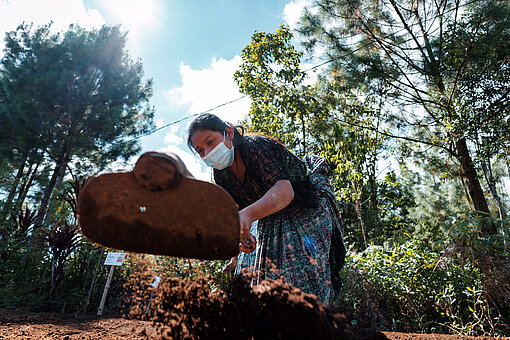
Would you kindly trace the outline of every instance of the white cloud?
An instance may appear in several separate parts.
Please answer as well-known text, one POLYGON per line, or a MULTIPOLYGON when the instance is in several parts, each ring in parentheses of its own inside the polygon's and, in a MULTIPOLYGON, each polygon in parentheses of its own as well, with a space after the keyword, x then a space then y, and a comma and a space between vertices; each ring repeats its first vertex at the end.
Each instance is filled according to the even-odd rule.
POLYGON ((170 145, 162 149, 156 151, 161 152, 171 152, 177 154, 185 164, 187 168, 194 177, 201 180, 209 182, 211 181, 212 172, 211 168, 207 167, 199 157, 194 155, 188 150, 184 150, 174 145, 170 145))
POLYGON ((309 6, 312 2, 309 0, 296 0, 289 3, 285 5, 283 13, 283 17, 288 26, 292 29, 296 29, 302 15, 305 7, 309 6))
POLYGON ((53 22, 51 28, 54 32, 66 30, 71 23, 75 23, 86 29, 99 28, 106 22, 101 14, 95 9, 86 8, 81 0, 20 0, 10 1, 0 0, 0 58, 3 54, 4 38, 6 32, 15 30, 17 26, 23 23, 34 23, 34 27, 44 25, 53 22))
POLYGON ((170 127, 170 131, 166 134, 164 140, 165 144, 177 145, 182 143, 184 140, 183 136, 178 131, 180 127, 179 123, 178 125, 174 125, 170 127))
POLYGON ((86 8, 81 0, 17 0, 15 1, 0 1, 0 32, 10 31, 15 29, 18 25, 24 22, 28 23, 33 22, 36 26, 46 24, 53 20, 52 28, 56 31, 66 30, 71 23, 77 23, 81 26, 88 29, 101 27, 105 22, 101 14, 95 9, 86 8))
POLYGON ((33 22, 35 27, 52 22, 52 31, 65 31, 71 23, 75 23, 87 29, 99 28, 106 23, 105 16, 109 25, 121 24, 122 30, 129 31, 127 38, 128 44, 135 48, 141 43, 146 36, 156 30, 162 22, 163 6, 161 0, 103 0, 97 4, 98 8, 93 9, 85 6, 83 0, 0 0, 0 57, 2 53, 4 32, 14 30, 20 24, 33 22))
POLYGON ((159 128, 163 126, 164 124, 164 123, 163 119, 157 119, 155 123, 156 128, 159 128))
POLYGON ((163 10, 163 4, 161 0, 103 0, 99 5, 112 24, 121 24, 121 29, 129 32, 127 39, 133 46, 138 47, 146 38, 148 34, 152 34, 159 26, 163 20, 162 16, 163 10))
POLYGON ((167 95, 171 105, 186 107, 190 114, 198 113, 209 110, 221 118, 233 124, 244 118, 249 111, 250 101, 247 97, 233 103, 225 105, 212 111, 211 109, 221 104, 240 98, 242 95, 238 90, 237 85, 233 79, 233 74, 240 65, 242 61, 240 56, 236 56, 230 60, 212 58, 210 67, 199 70, 195 70, 190 66, 185 64, 181 64, 180 71, 183 86, 167 91, 167 95))

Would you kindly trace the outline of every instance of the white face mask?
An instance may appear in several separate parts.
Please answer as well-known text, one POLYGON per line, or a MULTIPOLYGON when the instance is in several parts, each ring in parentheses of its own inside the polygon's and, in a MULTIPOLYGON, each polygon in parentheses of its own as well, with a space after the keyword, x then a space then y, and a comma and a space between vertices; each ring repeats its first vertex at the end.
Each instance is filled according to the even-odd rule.
POLYGON ((208 165, 218 170, 222 170, 231 165, 234 159, 234 145, 230 150, 224 143, 226 136, 224 132, 224 141, 220 143, 201 159, 208 165))

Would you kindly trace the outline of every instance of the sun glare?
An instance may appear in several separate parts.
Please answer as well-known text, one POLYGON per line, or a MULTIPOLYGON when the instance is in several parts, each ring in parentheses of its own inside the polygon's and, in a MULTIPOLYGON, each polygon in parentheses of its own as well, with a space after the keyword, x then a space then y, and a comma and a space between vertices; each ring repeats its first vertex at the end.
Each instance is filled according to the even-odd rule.
POLYGON ((108 11, 108 13, 115 21, 119 23, 125 28, 129 30, 137 29, 147 30, 151 29, 158 21, 158 14, 161 13, 161 5, 160 0, 107 0, 103 2, 108 11))

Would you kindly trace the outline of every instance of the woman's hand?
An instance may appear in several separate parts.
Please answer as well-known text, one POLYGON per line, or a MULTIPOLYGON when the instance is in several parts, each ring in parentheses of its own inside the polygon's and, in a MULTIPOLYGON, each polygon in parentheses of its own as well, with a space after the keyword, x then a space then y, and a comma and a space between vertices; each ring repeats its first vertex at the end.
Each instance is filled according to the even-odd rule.
POLYGON ((253 221, 249 213, 248 209, 244 209, 239 211, 240 229, 240 238, 242 239, 248 237, 250 234, 251 225, 253 221))
POLYGON ((241 251, 245 253, 251 253, 256 250, 256 246, 257 242, 254 236, 250 234, 245 238, 241 238, 239 247, 240 251, 241 251))
POLYGON ((239 212, 241 225, 241 232, 249 233, 250 228, 253 221, 261 219, 281 210, 288 206, 294 198, 294 193, 291 182, 288 180, 278 180, 273 187, 272 187, 257 201, 243 209, 239 212))
POLYGON ((250 234, 251 225, 253 221, 247 209, 242 209, 244 210, 239 211, 240 227, 240 243, 239 248, 241 252, 247 253, 251 253, 255 250, 256 246, 256 240, 254 236, 250 234))
POLYGON ((281 210, 288 206, 294 198, 294 193, 291 182, 288 180, 278 180, 273 187, 266 192, 263 197, 247 207, 239 211, 240 225, 240 240, 241 238, 240 250, 246 253, 250 253, 255 250, 256 240, 250 233, 251 225, 253 221, 258 220, 281 210))

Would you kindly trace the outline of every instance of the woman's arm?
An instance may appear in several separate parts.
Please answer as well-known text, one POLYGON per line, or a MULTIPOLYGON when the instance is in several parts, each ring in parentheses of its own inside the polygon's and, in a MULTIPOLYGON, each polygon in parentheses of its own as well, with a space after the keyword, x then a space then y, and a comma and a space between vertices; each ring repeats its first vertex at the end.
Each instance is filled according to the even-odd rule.
POLYGON ((255 221, 279 211, 288 206, 294 198, 294 192, 290 180, 278 180, 266 193, 266 194, 254 203, 239 211, 241 234, 240 232, 241 239, 248 237, 250 233, 251 222, 255 221))

